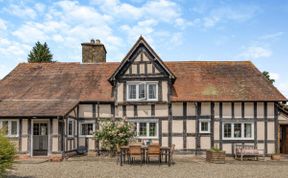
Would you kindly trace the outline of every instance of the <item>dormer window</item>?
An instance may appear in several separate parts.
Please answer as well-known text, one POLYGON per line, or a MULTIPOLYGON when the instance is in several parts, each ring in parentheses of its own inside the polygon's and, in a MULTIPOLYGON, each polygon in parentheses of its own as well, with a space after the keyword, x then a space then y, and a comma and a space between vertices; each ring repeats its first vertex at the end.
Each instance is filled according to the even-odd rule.
POLYGON ((128 82, 127 85, 127 101, 154 101, 158 100, 157 91, 158 93, 158 83, 156 82, 128 82))

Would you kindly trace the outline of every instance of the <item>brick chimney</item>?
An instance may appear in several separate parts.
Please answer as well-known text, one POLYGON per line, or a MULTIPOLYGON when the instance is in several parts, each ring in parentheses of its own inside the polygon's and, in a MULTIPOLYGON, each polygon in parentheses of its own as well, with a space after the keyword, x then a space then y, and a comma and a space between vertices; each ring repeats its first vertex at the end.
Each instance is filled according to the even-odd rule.
POLYGON ((96 41, 93 39, 90 40, 92 41, 85 43, 81 43, 82 49, 82 63, 95 63, 106 62, 106 53, 107 53, 105 48, 104 43, 103 45, 99 39, 96 40, 96 41))

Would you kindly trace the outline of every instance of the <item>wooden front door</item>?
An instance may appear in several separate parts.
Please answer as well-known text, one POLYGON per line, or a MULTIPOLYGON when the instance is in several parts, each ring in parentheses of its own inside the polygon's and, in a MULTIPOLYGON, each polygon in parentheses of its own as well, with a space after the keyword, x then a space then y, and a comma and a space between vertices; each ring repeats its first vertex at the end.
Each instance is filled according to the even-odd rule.
POLYGON ((46 156, 48 152, 48 123, 34 123, 33 126, 33 156, 46 156))
POLYGON ((284 154, 288 154, 288 125, 281 125, 280 128, 280 153, 284 154))

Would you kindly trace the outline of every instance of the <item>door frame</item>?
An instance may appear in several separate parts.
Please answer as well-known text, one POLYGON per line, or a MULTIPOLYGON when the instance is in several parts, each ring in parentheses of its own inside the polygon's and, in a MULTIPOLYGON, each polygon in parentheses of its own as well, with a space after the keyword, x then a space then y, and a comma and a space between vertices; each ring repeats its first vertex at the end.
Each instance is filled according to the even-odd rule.
POLYGON ((47 155, 42 155, 45 156, 49 156, 50 154, 50 136, 51 138, 50 131, 50 119, 32 119, 31 122, 31 131, 30 129, 31 136, 31 140, 30 151, 31 155, 29 156, 33 157, 34 156, 33 153, 33 143, 34 131, 33 133, 34 127, 34 123, 47 123, 48 128, 47 133, 48 131, 48 142, 47 155))

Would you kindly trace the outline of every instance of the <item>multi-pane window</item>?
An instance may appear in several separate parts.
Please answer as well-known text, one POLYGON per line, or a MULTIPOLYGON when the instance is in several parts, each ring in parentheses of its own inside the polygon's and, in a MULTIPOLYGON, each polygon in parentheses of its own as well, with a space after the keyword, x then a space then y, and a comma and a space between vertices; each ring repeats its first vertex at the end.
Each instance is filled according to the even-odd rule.
POLYGON ((155 84, 148 84, 149 94, 149 99, 156 99, 156 89, 157 85, 155 84))
POLYGON ((153 122, 149 123, 149 137, 155 137, 157 135, 156 132, 156 123, 151 123, 153 122))
POLYGON ((72 119, 68 119, 68 136, 73 136, 74 134, 74 123, 72 119))
POLYGON ((242 136, 241 132, 242 128, 241 130, 241 123, 235 123, 234 126, 234 138, 241 138, 241 134, 242 136))
POLYGON ((232 136, 232 132, 231 123, 225 123, 224 126, 224 138, 231 138, 232 136))
POLYGON ((18 130, 19 124, 17 120, 3 120, 1 121, 0 119, 0 127, 1 129, 4 133, 6 135, 9 137, 17 137, 18 135, 18 130))
POLYGON ((253 123, 224 123, 223 126, 223 139, 234 139, 239 140, 244 139, 253 139, 253 123))
POLYGON ((157 98, 158 85, 154 82, 129 82, 127 85, 127 100, 134 101, 152 100, 157 100, 158 96, 157 98))
POLYGON ((210 133, 210 120, 206 120, 208 119, 204 120, 200 120, 199 125, 200 123, 200 133, 210 133))
POLYGON ((137 93, 136 90, 137 85, 128 85, 128 89, 129 93, 128 91, 129 95, 129 99, 137 99, 136 96, 137 93))
POLYGON ((94 132, 94 124, 92 123, 87 123, 83 122, 85 123, 80 123, 80 135, 83 136, 92 136, 94 132))
POLYGON ((142 122, 144 121, 134 121, 135 126, 135 130, 136 134, 135 135, 139 138, 144 138, 142 139, 149 138, 158 138, 158 123, 154 121, 148 121, 142 122))
POLYGON ((147 124, 145 123, 139 123, 139 136, 147 136, 147 124))
POLYGON ((145 84, 139 84, 139 99, 145 99, 146 97, 146 88, 145 84))
POLYGON ((252 136, 252 124, 250 123, 244 123, 244 136, 247 138, 251 138, 252 136))

